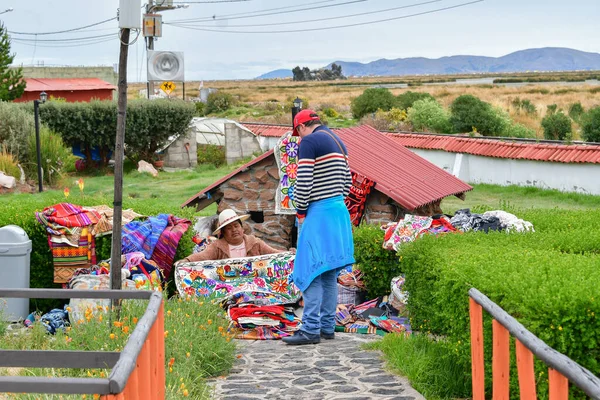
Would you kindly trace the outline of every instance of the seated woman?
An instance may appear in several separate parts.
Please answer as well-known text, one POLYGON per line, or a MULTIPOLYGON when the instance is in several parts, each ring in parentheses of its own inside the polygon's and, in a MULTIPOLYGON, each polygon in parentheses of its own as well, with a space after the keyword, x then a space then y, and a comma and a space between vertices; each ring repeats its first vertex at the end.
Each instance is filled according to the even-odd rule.
POLYGON ((231 258, 248 257, 268 254, 279 253, 285 251, 273 248, 268 245, 263 241, 251 235, 245 235, 243 230, 242 221, 248 219, 249 215, 238 216, 235 211, 231 209, 225 209, 219 214, 218 227, 214 232, 215 237, 216 235, 220 239, 212 243, 201 252, 192 254, 177 262, 193 262, 211 260, 217 260, 231 258))

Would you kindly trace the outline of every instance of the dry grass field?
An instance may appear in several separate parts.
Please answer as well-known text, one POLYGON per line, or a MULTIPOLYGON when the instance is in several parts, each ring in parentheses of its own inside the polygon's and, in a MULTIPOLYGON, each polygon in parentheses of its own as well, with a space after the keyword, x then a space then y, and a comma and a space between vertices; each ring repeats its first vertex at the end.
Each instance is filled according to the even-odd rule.
MULTIPOLYGON (((352 78, 342 81, 295 82, 290 79, 262 80, 203 81, 204 88, 214 88, 230 93, 242 102, 256 107, 263 107, 267 103, 289 101, 297 96, 307 100, 311 108, 320 109, 331 107, 350 119, 350 101, 361 94, 367 88, 380 86, 387 87, 395 95, 408 91, 427 92, 434 96, 444 107, 448 107, 455 98, 463 94, 471 94, 508 112, 513 121, 520 123, 535 130, 538 137, 542 137, 540 123, 545 114, 548 105, 555 104, 566 112, 573 103, 580 102, 585 109, 600 105, 600 85, 581 82, 569 82, 569 84, 551 83, 531 83, 518 86, 491 84, 458 84, 453 82, 443 83, 444 80, 481 78, 486 75, 414 76, 352 78), (537 112, 531 115, 515 109, 511 103, 517 98, 529 100, 536 108, 537 112), (392 87, 396 85, 409 83, 410 87, 392 87)), ((504 78, 511 77, 535 79, 546 78, 550 81, 561 79, 589 79, 598 76, 594 71, 587 73, 561 73, 493 75, 504 78)), ((186 97, 197 97, 200 82, 187 82, 186 87, 186 97)), ((139 90, 144 89, 147 85, 132 83, 129 88, 130 99, 138 96, 139 90)), ((263 122, 290 123, 292 119, 285 115, 276 119, 265 117, 263 122)), ((181 84, 171 96, 182 98, 182 93, 181 84)), ((260 116, 256 118, 246 115, 242 119, 261 120, 260 116)))

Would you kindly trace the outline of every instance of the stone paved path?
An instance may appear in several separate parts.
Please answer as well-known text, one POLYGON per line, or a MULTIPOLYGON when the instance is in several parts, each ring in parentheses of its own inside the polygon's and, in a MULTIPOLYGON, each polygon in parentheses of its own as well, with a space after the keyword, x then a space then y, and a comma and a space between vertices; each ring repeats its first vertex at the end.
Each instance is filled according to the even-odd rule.
POLYGON ((424 397, 414 390, 405 378, 386 372, 381 352, 362 350, 361 344, 380 339, 380 336, 370 335, 336 333, 336 340, 323 340, 318 345, 289 346, 279 341, 238 341, 241 357, 237 361, 229 376, 212 381, 215 387, 214 400, 269 399, 348 400, 384 399, 389 400, 424 400, 424 397))

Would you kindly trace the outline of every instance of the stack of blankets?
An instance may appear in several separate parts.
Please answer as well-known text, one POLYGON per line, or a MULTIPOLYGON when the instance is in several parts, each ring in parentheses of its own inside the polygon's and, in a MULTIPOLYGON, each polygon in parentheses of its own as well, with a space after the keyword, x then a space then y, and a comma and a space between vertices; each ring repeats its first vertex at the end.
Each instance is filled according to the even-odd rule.
POLYGON ((339 304, 336 311, 336 332, 343 332, 369 334, 377 334, 382 336, 386 333, 402 333, 410 336, 412 330, 408 318, 399 316, 397 311, 383 298, 377 298, 358 305, 346 304, 339 304))

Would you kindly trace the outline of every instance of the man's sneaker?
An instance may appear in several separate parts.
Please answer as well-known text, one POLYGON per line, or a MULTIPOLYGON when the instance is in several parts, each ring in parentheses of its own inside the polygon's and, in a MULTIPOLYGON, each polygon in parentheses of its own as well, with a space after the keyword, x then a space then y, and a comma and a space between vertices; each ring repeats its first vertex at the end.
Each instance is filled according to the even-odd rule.
POLYGON ((322 331, 320 333, 320 337, 323 339, 330 340, 335 339, 335 332, 330 333, 326 333, 322 331))
POLYGON ((320 343, 320 334, 310 334, 300 330, 295 332, 293 336, 286 337, 282 338, 283 342, 290 345, 294 345, 315 344, 320 343))

